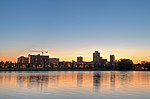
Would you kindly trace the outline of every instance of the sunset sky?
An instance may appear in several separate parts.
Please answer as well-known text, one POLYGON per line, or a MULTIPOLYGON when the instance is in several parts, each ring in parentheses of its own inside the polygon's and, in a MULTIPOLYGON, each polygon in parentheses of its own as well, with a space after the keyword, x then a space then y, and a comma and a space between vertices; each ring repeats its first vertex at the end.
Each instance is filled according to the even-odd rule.
POLYGON ((92 61, 92 53, 96 50, 98 50, 103 58, 107 58, 109 61, 109 55, 114 54, 117 59, 124 58, 128 58, 132 59, 136 63, 145 60, 150 62, 150 0, 0 0, 0 61, 5 61, 7 60, 15 62, 18 56, 23 55, 27 57, 28 53, 33 54, 39 54, 37 53, 31 53, 30 50, 45 50, 50 52, 44 55, 50 55, 50 57, 58 57, 62 60, 70 61, 75 60, 77 56, 83 56, 85 61, 92 61))

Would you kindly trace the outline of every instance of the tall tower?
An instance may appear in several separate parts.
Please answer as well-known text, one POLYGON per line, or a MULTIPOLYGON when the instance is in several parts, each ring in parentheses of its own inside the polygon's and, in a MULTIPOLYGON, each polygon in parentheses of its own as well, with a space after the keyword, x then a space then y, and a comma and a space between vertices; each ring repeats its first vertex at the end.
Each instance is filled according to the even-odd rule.
POLYGON ((96 50, 93 54, 93 63, 99 63, 100 61, 100 53, 97 51, 96 50))
POLYGON ((115 55, 110 55, 110 63, 114 63, 115 61, 115 55))

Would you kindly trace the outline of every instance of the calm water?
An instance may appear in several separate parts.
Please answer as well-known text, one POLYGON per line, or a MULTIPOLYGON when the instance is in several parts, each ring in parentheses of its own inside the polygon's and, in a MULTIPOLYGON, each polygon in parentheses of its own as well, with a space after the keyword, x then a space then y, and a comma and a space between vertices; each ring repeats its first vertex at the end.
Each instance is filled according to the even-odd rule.
POLYGON ((55 72, 57 71, 51 72, 47 72, 43 71, 45 72, 0 72, 0 99, 111 99, 150 99, 150 72, 114 72, 116 71, 111 72, 107 71, 91 72, 81 72, 83 71, 77 72, 55 72))

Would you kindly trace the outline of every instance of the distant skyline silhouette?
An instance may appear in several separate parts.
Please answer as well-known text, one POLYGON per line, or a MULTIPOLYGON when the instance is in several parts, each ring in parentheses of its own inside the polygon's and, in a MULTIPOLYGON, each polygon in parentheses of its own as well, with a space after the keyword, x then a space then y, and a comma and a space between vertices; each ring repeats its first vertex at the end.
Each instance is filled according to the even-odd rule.
MULTIPOLYGON (((149 47, 150 39, 150 4, 150 0, 98 0, 0 0, 0 13, 1 11, 0 20, 0 61, 5 61, 7 60, 15 62, 17 57, 21 55, 25 56, 29 53, 31 53, 30 50, 47 50, 50 57, 58 57, 62 60, 70 61, 75 60, 77 56, 83 56, 85 61, 92 61, 92 53, 97 49, 103 56, 109 60, 109 55, 114 54, 116 57, 116 59, 124 58, 128 58, 133 59, 134 63, 139 62, 144 60, 149 62, 150 58, 150 45, 149 47)), ((37 52, 33 54, 38 54, 37 52)))

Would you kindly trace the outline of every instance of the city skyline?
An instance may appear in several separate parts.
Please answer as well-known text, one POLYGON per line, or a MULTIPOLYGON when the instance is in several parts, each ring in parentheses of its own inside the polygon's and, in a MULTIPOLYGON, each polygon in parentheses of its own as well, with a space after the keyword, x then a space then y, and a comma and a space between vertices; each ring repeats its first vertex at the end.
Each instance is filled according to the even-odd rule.
POLYGON ((49 51, 48 55, 51 57, 58 57, 62 60, 67 61, 76 60, 76 57, 80 56, 84 57, 84 61, 92 61, 92 53, 96 50, 100 51, 103 57, 109 60, 109 55, 114 54, 116 59, 125 58, 132 59, 134 63, 142 61, 150 61, 150 46, 148 46, 150 42, 150 28, 150 19, 149 21, 150 13, 150 1, 146 0, 145 1, 139 0, 128 0, 124 1, 114 0, 113 1, 109 0, 104 1, 94 0, 75 0, 73 1, 69 0, 59 1, 61 0, 52 1, 47 0, 43 1, 37 0, 27 0, 23 1, 17 0, 0 0, 0 10, 1 14, 0 19, 0 57, 0 61, 11 61, 15 62, 17 57, 22 55, 25 56, 33 49, 38 50, 44 49, 49 51))
MULTIPOLYGON (((56 54, 55 56, 54 53, 55 55, 55 51, 47 51, 50 53, 47 53, 43 54, 44 55, 47 55, 51 58, 55 58, 53 57, 61 59, 59 60, 61 61, 69 61, 76 60, 76 58, 82 56, 80 57, 84 57, 84 61, 93 61, 93 56, 92 56, 94 51, 91 51, 91 53, 86 53, 82 51, 80 52, 76 51, 74 54, 74 56, 70 56, 70 55, 72 52, 73 51, 67 52, 69 51, 63 52, 64 54, 64 56, 62 56, 57 53, 56 54), (52 53, 54 54, 51 54, 52 53)), ((142 61, 150 61, 146 59, 141 59, 140 61, 140 59, 135 61, 135 60, 131 58, 133 57, 128 57, 127 54, 129 53, 123 54, 122 53, 122 57, 118 57, 117 55, 121 53, 114 52, 114 53, 102 51, 100 51, 102 57, 108 60, 110 60, 110 55, 115 55, 116 59, 116 60, 125 59, 132 59, 134 63, 140 63, 142 61), (104 52, 106 53, 103 53, 104 52)), ((33 55, 37 55, 40 54, 41 56, 42 54, 42 53, 35 52, 25 51, 27 52, 22 52, 22 54, 16 55, 15 55, 16 57, 14 58, 10 58, 15 56, 12 56, 8 55, 9 58, 6 58, 6 60, 3 56, 0 61, 8 61, 17 62, 17 57, 22 56, 23 56, 27 57, 29 53, 30 54, 33 55)), ((60 51, 59 53, 61 53, 60 51)))
MULTIPOLYGON (((91 53, 90 52, 91 56, 88 56, 90 60, 86 60, 88 59, 86 58, 82 55, 78 55, 74 56, 74 58, 69 60, 65 60, 60 58, 61 57, 56 57, 55 55, 51 55, 51 56, 47 53, 50 51, 42 50, 31 50, 29 51, 30 53, 25 54, 27 55, 23 54, 22 54, 16 57, 15 61, 10 60, 12 62, 16 62, 17 63, 18 62, 18 58, 20 57, 24 57, 27 58, 31 55, 36 56, 40 55, 41 57, 44 56, 44 57, 49 56, 47 57, 54 59, 52 58, 59 59, 62 63, 64 61, 65 62, 69 62, 76 61, 77 63, 78 59, 78 58, 84 62, 93 62, 94 64, 94 60, 99 61, 102 59, 103 60, 104 59, 105 60, 106 58, 106 62, 111 62, 113 60, 117 62, 118 61, 124 59, 129 59, 131 58, 126 57, 116 58, 115 54, 112 54, 112 53, 106 56, 109 56, 107 57, 102 56, 105 55, 103 53, 98 51, 99 50, 96 50, 91 53), (98 53, 96 55, 96 57, 94 53, 98 53)), ((131 59, 135 64, 138 63, 142 63, 140 62, 145 61, 145 62, 147 61, 143 60, 135 62, 131 59)), ((67 59, 69 56, 68 54, 68 56, 67 59)), ((5 60, 8 61, 9 61, 9 60, 5 60)))

